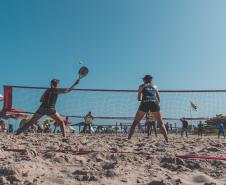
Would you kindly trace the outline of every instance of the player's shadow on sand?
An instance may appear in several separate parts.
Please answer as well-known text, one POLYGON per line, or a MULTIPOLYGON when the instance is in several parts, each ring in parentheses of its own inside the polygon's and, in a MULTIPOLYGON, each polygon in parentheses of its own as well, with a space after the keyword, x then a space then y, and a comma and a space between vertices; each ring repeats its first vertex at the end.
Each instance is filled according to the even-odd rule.
POLYGON ((153 181, 148 184, 149 185, 166 185, 164 182, 160 181, 153 181))

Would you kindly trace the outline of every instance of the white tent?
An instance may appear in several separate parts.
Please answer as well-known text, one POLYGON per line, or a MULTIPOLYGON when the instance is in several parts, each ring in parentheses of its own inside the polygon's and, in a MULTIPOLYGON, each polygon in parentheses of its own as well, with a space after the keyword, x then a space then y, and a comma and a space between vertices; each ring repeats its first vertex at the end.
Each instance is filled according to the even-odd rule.
POLYGON ((0 101, 3 101, 3 95, 0 94, 0 101))

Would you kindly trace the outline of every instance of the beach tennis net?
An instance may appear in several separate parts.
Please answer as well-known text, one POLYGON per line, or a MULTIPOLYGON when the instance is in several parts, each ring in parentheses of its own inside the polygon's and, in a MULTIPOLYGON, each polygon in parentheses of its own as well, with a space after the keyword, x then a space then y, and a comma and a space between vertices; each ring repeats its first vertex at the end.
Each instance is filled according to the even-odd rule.
MULTIPOLYGON (((68 116, 73 123, 83 121, 83 117, 90 111, 95 118, 96 122, 103 124, 115 123, 117 122, 131 123, 139 106, 139 102, 137 100, 137 90, 118 90, 96 89, 76 89, 69 93, 60 95, 56 107, 57 111, 64 116, 68 116)), ((164 120, 174 120, 176 121, 183 117, 195 120, 206 120, 219 114, 225 115, 226 107, 226 90, 164 90, 160 91, 161 101, 160 105, 164 120)), ((4 109, 10 110, 10 109, 14 108, 26 113, 35 113, 40 104, 40 98, 47 88, 37 87, 7 86, 4 86, 4 109)))

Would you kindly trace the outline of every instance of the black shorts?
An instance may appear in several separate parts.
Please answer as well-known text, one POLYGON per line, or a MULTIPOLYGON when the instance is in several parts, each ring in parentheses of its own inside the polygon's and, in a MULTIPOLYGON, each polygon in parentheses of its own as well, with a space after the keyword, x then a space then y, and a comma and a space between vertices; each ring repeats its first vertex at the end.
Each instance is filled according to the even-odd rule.
POLYGON ((55 114, 56 112, 55 108, 43 107, 41 105, 37 111, 37 113, 41 114, 42 115, 46 115, 50 116, 55 114))
POLYGON ((156 102, 141 102, 140 106, 139 107, 139 111, 141 111, 147 113, 150 111, 151 112, 159 112, 160 111, 160 107, 158 103, 156 102))

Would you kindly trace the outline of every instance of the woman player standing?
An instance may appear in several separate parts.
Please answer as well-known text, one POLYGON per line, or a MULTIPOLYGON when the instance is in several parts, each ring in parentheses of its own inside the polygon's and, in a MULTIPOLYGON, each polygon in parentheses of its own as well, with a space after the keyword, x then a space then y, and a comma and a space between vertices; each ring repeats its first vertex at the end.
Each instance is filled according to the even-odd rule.
POLYGON ((163 135, 167 143, 168 141, 168 139, 165 127, 164 126, 161 115, 159 103, 160 103, 160 96, 158 90, 156 86, 152 84, 152 76, 150 75, 145 75, 145 77, 143 79, 144 84, 140 85, 138 92, 138 101, 141 101, 141 103, 135 117, 133 124, 132 124, 128 138, 128 139, 132 139, 131 138, 134 133, 136 127, 142 119, 149 111, 153 113, 156 119, 161 132, 163 135))

